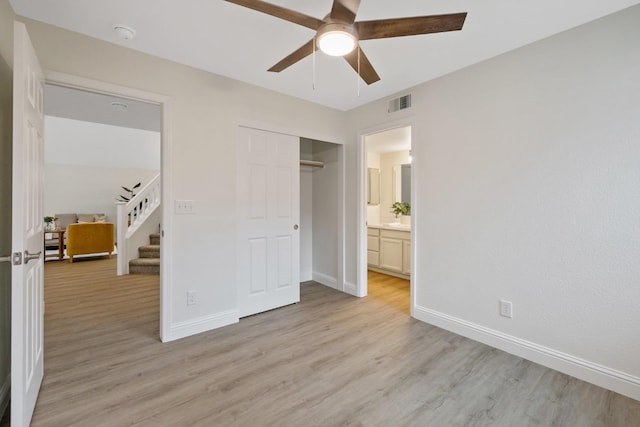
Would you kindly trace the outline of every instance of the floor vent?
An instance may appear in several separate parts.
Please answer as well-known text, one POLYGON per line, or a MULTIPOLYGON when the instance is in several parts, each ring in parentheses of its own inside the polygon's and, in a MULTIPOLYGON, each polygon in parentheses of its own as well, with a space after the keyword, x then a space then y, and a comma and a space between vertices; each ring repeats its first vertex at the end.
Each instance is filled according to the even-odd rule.
POLYGON ((410 108, 411 106, 411 94, 410 94, 394 99, 390 100, 388 106, 388 112, 391 113, 410 108))

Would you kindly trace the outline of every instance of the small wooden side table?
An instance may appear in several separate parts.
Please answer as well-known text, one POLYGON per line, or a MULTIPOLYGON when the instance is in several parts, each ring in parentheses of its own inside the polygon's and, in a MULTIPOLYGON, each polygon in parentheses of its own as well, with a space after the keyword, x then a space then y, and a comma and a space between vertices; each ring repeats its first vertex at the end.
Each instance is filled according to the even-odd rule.
MULTIPOLYGON (((65 229, 57 229, 53 230, 44 230, 45 237, 47 233, 53 234, 57 234, 58 240, 58 260, 62 260, 64 257, 64 239, 65 229)), ((45 253, 45 261, 47 257, 46 252, 46 236, 44 240, 45 249, 44 247, 45 253)), ((50 258, 56 255, 49 255, 50 258)))

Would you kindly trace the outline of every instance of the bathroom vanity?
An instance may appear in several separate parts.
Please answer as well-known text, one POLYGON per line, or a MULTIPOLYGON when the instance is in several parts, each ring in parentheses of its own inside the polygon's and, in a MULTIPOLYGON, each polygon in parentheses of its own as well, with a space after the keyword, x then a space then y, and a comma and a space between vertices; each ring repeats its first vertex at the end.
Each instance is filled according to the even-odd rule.
POLYGON ((395 225, 368 225, 367 232, 367 255, 368 267, 370 270, 406 279, 410 279, 411 241, 411 231, 410 226, 399 224, 395 225))

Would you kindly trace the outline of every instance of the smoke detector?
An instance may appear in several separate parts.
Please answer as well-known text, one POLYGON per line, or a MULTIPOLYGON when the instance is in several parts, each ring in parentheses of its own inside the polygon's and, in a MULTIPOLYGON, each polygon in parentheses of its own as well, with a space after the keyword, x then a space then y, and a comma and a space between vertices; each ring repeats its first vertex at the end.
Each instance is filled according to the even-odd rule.
POLYGON ((114 110, 121 112, 123 112, 127 111, 128 107, 129 106, 125 103, 121 102, 113 102, 112 101, 111 106, 114 110))
POLYGON ((115 31, 118 38, 119 38, 123 40, 130 40, 134 38, 136 34, 135 30, 128 26, 120 24, 117 24, 113 26, 114 31, 115 31))

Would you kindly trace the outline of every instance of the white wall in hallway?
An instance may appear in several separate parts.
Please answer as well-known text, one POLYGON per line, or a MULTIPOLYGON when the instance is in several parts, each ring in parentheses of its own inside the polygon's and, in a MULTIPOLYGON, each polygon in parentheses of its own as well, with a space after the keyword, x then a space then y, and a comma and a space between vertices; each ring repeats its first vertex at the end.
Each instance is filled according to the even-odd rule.
POLYGON ((45 138, 45 163, 122 168, 160 170, 160 133, 151 131, 96 123, 50 116, 45 116, 46 133, 45 138))
POLYGON ((45 116, 45 164, 44 207, 46 215, 69 213, 106 213, 109 222, 116 222, 116 200, 119 195, 128 195, 120 186, 130 188, 140 181, 141 188, 160 172, 160 133, 151 131, 115 126, 51 116, 45 116))

